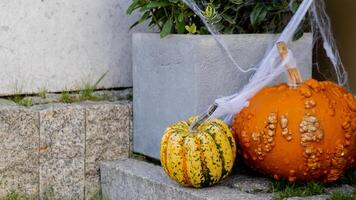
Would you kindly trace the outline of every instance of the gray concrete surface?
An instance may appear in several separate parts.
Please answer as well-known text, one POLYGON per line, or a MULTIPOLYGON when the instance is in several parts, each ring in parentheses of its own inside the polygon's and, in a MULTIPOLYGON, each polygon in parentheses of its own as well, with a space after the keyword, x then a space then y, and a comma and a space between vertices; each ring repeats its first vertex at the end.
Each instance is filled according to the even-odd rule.
POLYGON ((140 26, 129 32, 129 27, 140 17, 138 13, 128 16, 125 12, 131 1, 125 0, 96 0, 92 1, 82 0, 72 0, 68 1, 56 0, 1 0, 0 5, 0 58, 1 62, 0 71, 0 95, 22 93, 35 93, 44 88, 50 92, 66 90, 76 90, 82 88, 87 83, 94 83, 103 74, 108 71, 104 80, 99 84, 99 88, 132 87, 131 40, 131 33, 135 31, 146 31, 146 26, 140 26))
MULTIPOLYGON (((263 193, 259 194, 252 194, 241 191, 237 189, 222 185, 200 189, 189 188, 183 187, 172 181, 165 175, 161 167, 144 162, 131 159, 125 159, 120 161, 102 162, 101 167, 101 176, 102 192, 103 196, 112 200, 117 200, 121 199, 130 200, 153 200, 160 199, 183 200, 231 200, 235 199, 254 200, 265 200, 272 199, 272 194, 263 193)), ((260 180, 256 179, 256 183, 260 180)))

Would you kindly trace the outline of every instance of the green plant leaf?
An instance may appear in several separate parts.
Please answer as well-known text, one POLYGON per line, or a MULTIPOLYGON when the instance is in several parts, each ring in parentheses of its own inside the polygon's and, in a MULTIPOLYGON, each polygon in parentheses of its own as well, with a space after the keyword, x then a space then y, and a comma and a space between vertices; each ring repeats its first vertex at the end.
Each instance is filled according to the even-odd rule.
POLYGON ((265 18, 267 14, 267 11, 265 7, 261 4, 257 4, 252 11, 250 15, 250 20, 253 27, 254 27, 260 24, 265 18))
POLYGON ((290 6, 290 10, 294 13, 296 12, 299 6, 298 2, 294 0, 295 1, 292 1, 290 6))
POLYGON ((183 21, 179 21, 181 22, 177 21, 179 22, 176 24, 177 33, 179 34, 183 34, 186 30, 185 27, 186 23, 183 21))
POLYGON ((148 3, 146 7, 149 9, 154 8, 161 7, 165 7, 170 5, 170 3, 166 2, 154 1, 150 1, 152 2, 148 3))
POLYGON ((231 1, 234 5, 235 4, 239 5, 244 3, 244 0, 230 0, 230 3, 231 1))
POLYGON ((184 19, 184 13, 180 13, 178 16, 178 22, 182 22, 184 19))
POLYGON ((136 26, 143 23, 144 22, 150 17, 150 12, 149 11, 145 13, 144 13, 142 17, 140 19, 130 26, 129 30, 130 30, 136 26))
MULTIPOLYGON (((293 15, 303 0, 294 0, 291 4, 289 0, 270 0, 268 1, 256 0, 195 0, 203 9, 202 14, 207 18, 208 22, 214 25, 218 31, 224 34, 251 33, 277 33, 281 32, 293 15)), ((127 11, 128 15, 136 10, 142 13, 142 17, 133 24, 132 27, 147 21, 150 28, 155 28, 160 30, 163 37, 170 33, 183 33, 192 32, 200 34, 208 34, 207 29, 194 12, 180 0, 128 0, 132 2, 127 11), (195 24, 197 30, 186 31, 185 26, 195 24)), ((309 22, 305 21, 301 27, 301 32, 305 32, 310 30, 309 22)))
POLYGON ((165 23, 160 33, 160 35, 162 38, 166 36, 171 33, 172 28, 173 24, 173 22, 172 18, 169 18, 165 23))
POLYGON ((195 24, 193 23, 192 25, 188 26, 189 25, 185 26, 185 29, 189 32, 187 33, 193 34, 197 33, 197 28, 195 24))
POLYGON ((140 2, 140 0, 134 0, 134 1, 128 8, 126 12, 128 13, 126 14, 130 14, 128 15, 132 14, 132 12, 136 9, 140 7, 141 7, 143 6, 139 4, 140 2))

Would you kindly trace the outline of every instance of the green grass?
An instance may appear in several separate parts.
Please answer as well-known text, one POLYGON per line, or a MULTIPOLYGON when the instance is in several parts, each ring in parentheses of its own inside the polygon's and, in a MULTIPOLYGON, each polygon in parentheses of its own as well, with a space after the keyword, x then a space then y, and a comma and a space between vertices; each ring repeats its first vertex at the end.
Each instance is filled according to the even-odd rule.
POLYGON ((331 200, 356 200, 356 189, 354 189, 352 193, 336 192, 332 193, 331 198, 331 200))
MULTIPOLYGON (((91 83, 84 84, 84 87, 80 91, 75 93, 71 93, 67 90, 63 91, 60 95, 59 101, 63 103, 72 103, 89 100, 90 101, 94 101, 107 100, 109 96, 102 95, 104 96, 95 96, 94 93, 98 86, 100 82, 104 79, 108 72, 107 72, 100 76, 99 79, 93 84, 89 84, 91 83), (75 96, 71 94, 73 94, 78 94, 75 96)), ((26 98, 26 95, 21 95, 21 91, 20 89, 16 89, 15 91, 15 95, 8 97, 8 99, 16 103, 16 104, 28 107, 33 105, 33 103, 30 98, 26 98)), ((47 98, 47 91, 45 88, 41 88, 38 92, 37 96, 38 96, 44 99, 47 98)))
POLYGON ((9 97, 8 96, 8 100, 10 100, 14 102, 19 105, 21 105, 27 107, 32 106, 33 104, 31 99, 26 98, 26 96, 21 95, 17 94, 16 95, 9 97))
POLYGON ((104 97, 101 98, 94 95, 94 93, 101 81, 104 79, 108 72, 106 72, 93 84, 88 83, 84 84, 84 88, 80 91, 79 95, 80 95, 79 99, 82 101, 87 100, 97 101, 98 100, 103 100, 104 97))
POLYGON ((95 88, 91 86, 93 85, 87 84, 86 83, 82 91, 79 92, 80 97, 79 98, 84 101, 85 100, 95 100, 93 101, 97 100, 98 97, 94 96, 94 94, 93 94, 95 90, 95 88))
POLYGON ((282 200, 289 197, 296 197, 294 196, 303 197, 315 195, 319 195, 325 193, 325 189, 323 185, 316 183, 312 182, 304 184, 300 183, 289 183, 285 181, 273 181, 272 184, 270 191, 274 193, 273 200, 282 200))
POLYGON ((38 96, 44 99, 48 98, 47 97, 47 90, 45 88, 41 88, 38 93, 38 96))
POLYGON ((107 73, 107 72, 103 74, 94 84, 86 83, 81 91, 79 91, 79 97, 73 97, 69 91, 64 91, 62 92, 60 97, 60 101, 64 103, 71 103, 89 100, 90 101, 94 101, 105 100, 108 98, 105 96, 99 97, 94 95, 95 90, 96 90, 99 83, 103 80, 107 73))
POLYGON ((0 198, 0 200, 34 200, 37 198, 32 197, 29 195, 24 194, 16 192, 10 192, 10 193, 5 196, 6 197, 0 198))
POLYGON ((78 99, 72 97, 69 91, 63 91, 60 96, 60 102, 67 103, 73 103, 78 101, 78 99))
POLYGON ((28 107, 33 105, 32 100, 27 98, 23 98, 21 102, 20 100, 20 105, 27 107, 28 107))

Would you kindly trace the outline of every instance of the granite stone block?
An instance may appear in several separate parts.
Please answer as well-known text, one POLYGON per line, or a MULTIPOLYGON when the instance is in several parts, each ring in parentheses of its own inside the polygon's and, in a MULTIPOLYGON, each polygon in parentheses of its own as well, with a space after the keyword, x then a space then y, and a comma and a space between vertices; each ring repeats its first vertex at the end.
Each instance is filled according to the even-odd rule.
POLYGON ((99 162, 106 160, 115 160, 128 157, 130 152, 130 139, 131 131, 132 109, 131 103, 127 102, 121 103, 109 103, 86 106, 86 138, 85 173, 85 195, 88 199, 100 190, 100 177, 99 162))
POLYGON ((26 193, 34 197, 38 197, 39 185, 39 118, 37 114, 27 109, 20 107, 2 107, 0 110, 0 198, 12 191, 26 193))
POLYGON ((42 195, 51 190, 58 198, 67 198, 84 199, 84 183, 85 179, 84 175, 85 165, 84 161, 85 157, 85 111, 81 106, 71 105, 66 105, 58 104, 39 111, 40 117, 40 194, 42 195))

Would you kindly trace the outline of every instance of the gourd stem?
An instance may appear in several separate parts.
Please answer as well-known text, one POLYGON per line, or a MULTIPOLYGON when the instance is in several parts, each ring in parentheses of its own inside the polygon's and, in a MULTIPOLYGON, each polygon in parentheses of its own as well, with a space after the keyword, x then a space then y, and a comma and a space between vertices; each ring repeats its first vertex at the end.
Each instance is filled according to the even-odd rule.
POLYGON ((199 126, 203 123, 214 113, 218 106, 218 104, 214 103, 214 104, 210 106, 208 110, 199 116, 195 121, 191 123, 189 130, 192 132, 196 131, 199 126))
MULTIPOLYGON (((296 66, 291 66, 287 64, 286 64, 288 79, 288 84, 291 88, 295 88, 300 84, 304 81, 303 80, 299 70, 296 66)), ((282 42, 278 42, 277 44, 277 48, 279 52, 282 61, 284 61, 288 56, 288 49, 286 43, 282 42)))

